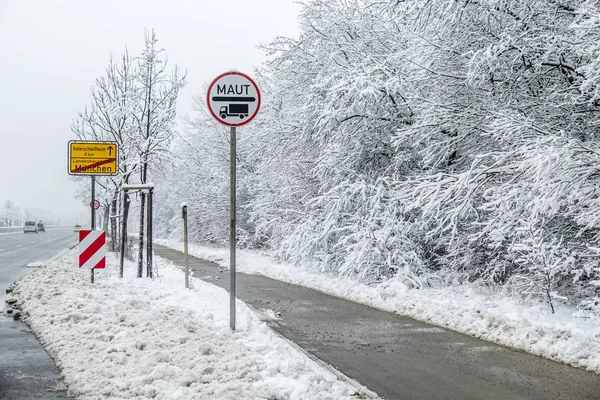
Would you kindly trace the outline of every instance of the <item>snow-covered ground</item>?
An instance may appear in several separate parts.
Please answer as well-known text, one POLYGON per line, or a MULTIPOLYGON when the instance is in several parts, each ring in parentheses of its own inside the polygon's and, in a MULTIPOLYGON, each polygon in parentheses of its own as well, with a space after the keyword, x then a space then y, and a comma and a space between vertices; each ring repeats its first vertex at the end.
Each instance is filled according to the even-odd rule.
MULTIPOLYGON (((355 382, 348 381, 309 358, 294 346, 273 332, 243 302, 238 302, 236 332, 229 330, 229 295, 222 289, 199 280, 192 280, 192 290, 183 289, 183 272, 165 259, 157 259, 159 279, 135 279, 136 266, 128 262, 124 279, 118 278, 116 256, 109 252, 106 270, 96 270, 96 284, 89 283, 89 272, 77 268, 77 248, 53 262, 31 264, 32 272, 18 282, 10 296, 17 298, 25 318, 62 371, 71 395, 81 399, 121 398, 190 399, 355 399, 370 391, 355 382)), ((525 306, 508 297, 482 293, 480 289, 464 286, 432 290, 408 290, 403 284, 392 281, 374 288, 351 280, 310 272, 288 264, 278 262, 259 252, 238 250, 238 268, 240 272, 260 274, 405 315, 600 373, 600 322, 589 318, 585 320, 574 316, 574 310, 560 309, 554 316, 541 307, 525 306)), ((191 244, 189 253, 228 266, 228 248, 213 248, 191 244)), ((182 243, 159 241, 172 248, 181 249, 182 243)))
MULTIPOLYGON (((555 314, 551 314, 543 305, 526 305, 513 298, 478 287, 464 285, 438 289, 410 290, 403 284, 393 280, 375 287, 357 283, 353 280, 307 271, 293 265, 277 262, 260 252, 238 250, 236 267, 239 272, 264 275, 279 280, 304 286, 381 309, 394 312, 460 332, 501 344, 519 349, 557 361, 584 368, 600 374, 600 321, 589 314, 586 319, 574 310, 559 307, 555 314)), ((189 254, 215 262, 225 267, 229 265, 229 248, 215 248, 189 244, 189 254)), ((183 251, 183 243, 161 240, 160 244, 183 251)))
POLYGON ((26 320, 62 371, 70 394, 80 399, 120 398, 131 399, 286 399, 350 399, 363 398, 361 388, 357 383, 339 379, 338 375, 309 358, 294 346, 273 332, 242 301, 237 304, 236 332, 231 332, 229 325, 229 296, 225 290, 198 280, 193 281, 192 290, 184 289, 183 272, 165 260, 158 259, 160 279, 135 279, 135 265, 126 264, 124 279, 118 278, 116 256, 109 252, 106 270, 95 270, 95 284, 90 284, 90 271, 77 269, 77 248, 53 262, 31 264, 32 270, 15 285, 11 296, 16 298, 26 320))

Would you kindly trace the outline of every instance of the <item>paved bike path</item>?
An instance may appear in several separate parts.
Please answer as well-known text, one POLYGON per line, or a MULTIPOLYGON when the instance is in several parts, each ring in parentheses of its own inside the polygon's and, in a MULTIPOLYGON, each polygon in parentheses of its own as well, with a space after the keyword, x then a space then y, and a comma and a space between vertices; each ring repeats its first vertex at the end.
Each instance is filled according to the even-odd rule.
MULTIPOLYGON (((266 277, 239 273, 236 280, 237 297, 258 311, 270 310, 279 318, 266 321, 273 329, 305 350, 386 399, 400 400, 473 399, 549 399, 600 400, 600 375, 595 374, 411 319, 332 296, 311 289, 274 280, 266 277)), ((229 290, 229 272, 211 262, 189 256, 189 263, 193 276, 229 290)), ((183 253, 155 244, 154 249, 156 254, 184 266, 183 253)))

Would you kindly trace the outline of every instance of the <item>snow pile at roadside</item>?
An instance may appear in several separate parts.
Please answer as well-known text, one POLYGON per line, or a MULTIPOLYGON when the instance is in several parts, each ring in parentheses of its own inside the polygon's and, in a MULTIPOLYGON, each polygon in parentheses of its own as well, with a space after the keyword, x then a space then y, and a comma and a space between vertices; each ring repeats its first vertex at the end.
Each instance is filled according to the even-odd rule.
MULTIPOLYGON (((401 283, 393 280, 377 286, 364 285, 352 280, 308 271, 292 265, 278 262, 256 251, 237 250, 237 271, 246 273, 263 275, 274 279, 315 289, 329 294, 388 311, 397 313, 480 338, 518 349, 550 359, 586 369, 600 374, 600 321, 576 319, 574 310, 559 308, 554 315, 538 306, 526 306, 511 298, 495 293, 487 294, 475 287, 467 285, 435 289, 411 290, 401 283)), ((229 248, 219 248, 190 244, 188 250, 191 255, 217 263, 225 267, 229 266, 229 248)), ((160 240, 156 242, 183 252, 183 244, 171 241, 160 240)))
POLYGON ((77 269, 76 249, 56 261, 34 270, 17 282, 12 293, 25 318, 62 371, 70 394, 80 399, 121 398, 188 399, 352 399, 355 391, 351 384, 342 381, 275 334, 243 303, 238 301, 236 332, 229 329, 229 295, 222 289, 195 279, 192 291, 183 288, 183 273, 165 261, 161 261, 160 279, 134 278, 135 265, 127 265, 125 279, 117 278, 117 261, 112 252, 107 258, 107 270, 95 270, 95 284, 90 284, 90 271, 77 269))

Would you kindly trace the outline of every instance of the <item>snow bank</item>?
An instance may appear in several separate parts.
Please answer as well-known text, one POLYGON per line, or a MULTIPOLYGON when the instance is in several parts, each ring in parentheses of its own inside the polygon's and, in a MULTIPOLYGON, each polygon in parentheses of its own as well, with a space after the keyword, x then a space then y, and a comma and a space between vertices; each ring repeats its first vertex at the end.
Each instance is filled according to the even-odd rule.
POLYGON ((189 399, 354 399, 355 388, 312 360, 274 333, 252 313, 244 303, 238 301, 236 331, 232 332, 229 327, 229 295, 221 288, 196 280, 191 291, 183 288, 183 273, 162 260, 159 279, 138 279, 133 276, 136 266, 126 265, 126 277, 120 280, 117 275, 117 261, 113 254, 108 255, 107 270, 95 270, 95 284, 90 283, 89 270, 78 270, 76 261, 77 249, 58 260, 33 270, 15 285, 12 296, 16 298, 26 320, 61 369, 70 394, 80 399, 118 398, 189 399))
MULTIPOLYGON (((339 297, 348 299, 380 309, 397 313, 490 341, 578 367, 600 374, 600 320, 583 320, 574 316, 575 310, 560 308, 552 315, 541 307, 521 305, 517 300, 491 292, 486 294, 483 289, 467 285, 445 288, 418 290, 411 290, 401 283, 393 280, 377 286, 369 286, 335 276, 307 271, 289 264, 280 263, 257 251, 237 250, 237 271, 246 273, 263 275, 275 279, 315 289, 339 297)), ((229 266, 229 248, 219 248, 190 244, 188 249, 191 255, 215 262, 225 267, 229 266)), ((184 244, 171 241, 159 240, 161 244, 182 251, 184 244)))

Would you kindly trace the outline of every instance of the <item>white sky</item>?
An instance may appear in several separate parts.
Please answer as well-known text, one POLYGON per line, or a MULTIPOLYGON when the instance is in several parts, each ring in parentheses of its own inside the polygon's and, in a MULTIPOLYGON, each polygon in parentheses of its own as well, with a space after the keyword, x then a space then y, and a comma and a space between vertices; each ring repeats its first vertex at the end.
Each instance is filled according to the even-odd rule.
POLYGON ((181 0, 111 0, 95 1, 73 0, 0 0, 0 155, 0 206, 9 198, 20 208, 35 207, 51 211, 58 215, 72 216, 87 211, 81 203, 73 198, 75 186, 67 173, 67 142, 75 138, 70 129, 71 122, 90 100, 89 89, 95 78, 103 75, 111 53, 117 56, 127 47, 132 55, 137 55, 143 44, 143 28, 155 28, 160 47, 166 49, 171 66, 175 63, 188 71, 187 87, 179 94, 179 114, 188 113, 191 95, 202 94, 203 86, 221 73, 233 68, 253 76, 253 68, 264 60, 264 53, 255 46, 268 43, 277 36, 295 37, 298 33, 297 16, 301 7, 292 0, 229 0, 225 2, 181 0))

